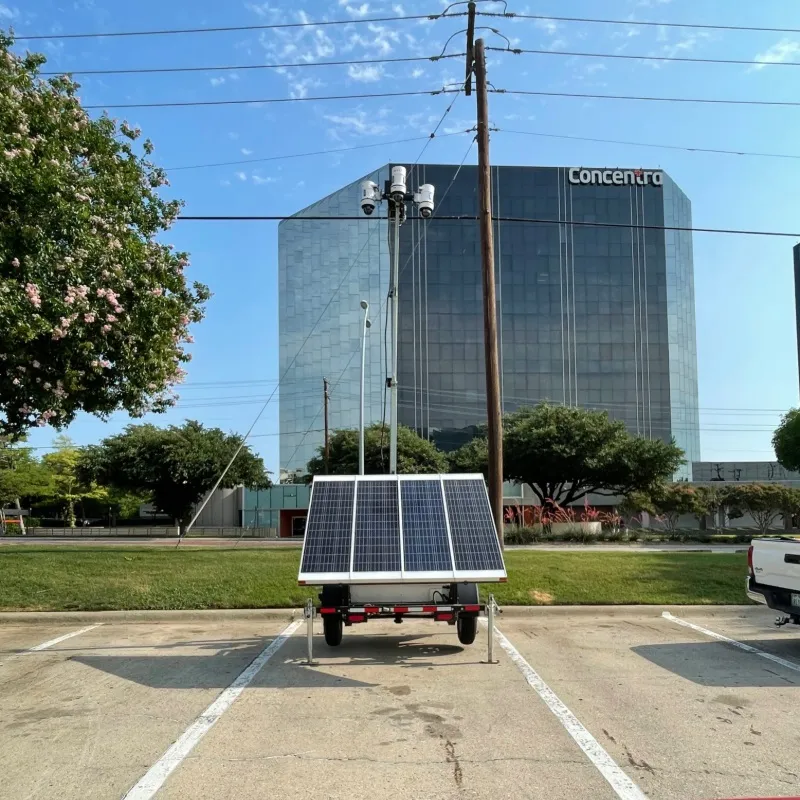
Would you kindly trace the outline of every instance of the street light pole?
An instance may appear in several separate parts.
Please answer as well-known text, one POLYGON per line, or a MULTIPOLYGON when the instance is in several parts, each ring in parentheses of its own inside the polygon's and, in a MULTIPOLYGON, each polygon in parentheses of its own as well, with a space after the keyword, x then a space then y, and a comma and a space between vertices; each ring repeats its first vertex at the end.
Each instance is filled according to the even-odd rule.
POLYGON ((368 317, 369 305, 367 301, 362 300, 360 304, 364 312, 364 317, 362 333, 361 354, 360 404, 359 433, 359 475, 365 475, 365 442, 364 419, 365 391, 365 367, 366 339, 367 329, 371 327, 371 323, 368 317))
POLYGON ((390 423, 390 474, 397 474, 398 403, 398 343, 399 321, 398 317, 399 307, 399 236, 401 208, 399 202, 395 205, 394 228, 394 236, 392 280, 392 356, 390 423))

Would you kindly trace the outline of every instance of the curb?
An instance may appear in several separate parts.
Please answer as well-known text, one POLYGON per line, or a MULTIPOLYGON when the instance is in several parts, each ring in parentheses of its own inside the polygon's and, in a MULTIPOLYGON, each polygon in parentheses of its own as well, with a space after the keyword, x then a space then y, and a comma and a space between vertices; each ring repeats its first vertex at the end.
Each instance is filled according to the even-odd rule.
POLYGON ((761 607, 755 604, 729 605, 705 605, 677 606, 666 604, 649 604, 647 605, 588 605, 572 606, 568 605, 552 606, 501 606, 501 611, 496 618, 499 624, 505 619, 563 616, 580 617, 601 617, 606 618, 623 617, 631 615, 661 617, 663 611, 668 611, 685 616, 693 614, 712 615, 719 613, 741 613, 749 609, 761 607))

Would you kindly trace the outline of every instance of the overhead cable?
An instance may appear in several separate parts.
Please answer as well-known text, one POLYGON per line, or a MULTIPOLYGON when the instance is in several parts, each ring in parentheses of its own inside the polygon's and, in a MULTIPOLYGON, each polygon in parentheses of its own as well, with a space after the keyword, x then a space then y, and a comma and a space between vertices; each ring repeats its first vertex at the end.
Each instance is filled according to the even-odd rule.
POLYGON ((800 155, 796 154, 767 153, 754 151, 732 150, 674 145, 607 139, 561 134, 556 134, 516 130, 505 128, 492 127, 491 130, 496 132, 550 138, 640 147, 675 150, 690 152, 759 157, 782 159, 800 159, 800 155))
POLYGON ((39 72, 43 76, 56 76, 65 74, 76 75, 152 74, 169 73, 185 73, 219 71, 238 71, 316 67, 349 66, 414 62, 427 61, 434 62, 444 59, 464 57, 465 53, 443 55, 387 58, 374 58, 355 60, 350 60, 284 63, 276 64, 220 65, 153 68, 93 69, 73 69, 57 71, 39 72))
POLYGON ((639 26, 665 28, 686 28, 706 30, 716 30, 758 32, 800 33, 800 29, 789 28, 727 25, 717 24, 666 22, 580 17, 571 17, 517 13, 482 12, 478 11, 477 16, 493 17, 497 18, 538 20, 545 22, 556 22, 598 24, 619 25, 633 27, 639 26))
POLYGON ((621 54, 623 53, 598 53, 571 51, 536 49, 508 48, 486 47, 490 51, 511 53, 516 55, 526 54, 595 58, 602 59, 616 59, 661 62, 678 62, 712 64, 776 66, 800 66, 800 62, 794 61, 775 61, 752 59, 718 59, 691 57, 621 54))
POLYGON ((195 101, 94 104, 83 106, 87 110, 102 110, 110 108, 124 109, 143 108, 165 108, 240 105, 282 104, 287 103, 338 100, 357 100, 379 98, 409 96, 432 96, 451 92, 447 88, 428 91, 415 91, 370 93, 358 95, 339 95, 304 97, 272 98, 195 101))
POLYGON ((88 32, 57 34, 48 34, 14 35, 14 40, 50 40, 119 37, 190 34, 245 31, 252 31, 318 27, 389 22, 406 22, 420 20, 428 20, 432 21, 443 18, 450 18, 466 16, 466 12, 453 14, 413 15, 386 17, 354 18, 335 20, 304 21, 291 23, 260 24, 236 26, 172 29, 125 31, 88 32))

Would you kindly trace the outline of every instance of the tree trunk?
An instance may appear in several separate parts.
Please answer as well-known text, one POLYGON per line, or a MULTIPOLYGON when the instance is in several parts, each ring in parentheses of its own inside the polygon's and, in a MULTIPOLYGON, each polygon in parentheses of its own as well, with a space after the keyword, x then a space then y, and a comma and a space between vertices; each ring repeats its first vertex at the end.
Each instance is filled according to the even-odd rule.
POLYGON ((69 528, 76 528, 76 522, 74 506, 74 499, 67 499, 67 519, 69 528))
MULTIPOLYGON (((24 518, 20 512, 19 517, 19 526, 21 535, 24 536, 27 534, 25 525, 24 518)), ((18 511, 22 511, 21 505, 19 496, 15 500, 15 506, 18 511)))

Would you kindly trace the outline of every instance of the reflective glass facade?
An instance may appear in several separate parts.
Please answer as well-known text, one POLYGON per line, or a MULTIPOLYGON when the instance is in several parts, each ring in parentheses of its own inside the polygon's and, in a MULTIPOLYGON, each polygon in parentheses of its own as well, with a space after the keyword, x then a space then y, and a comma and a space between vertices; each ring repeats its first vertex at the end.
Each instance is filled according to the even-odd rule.
MULTIPOLYGON (((638 435, 677 440, 689 463, 700 460, 692 250, 691 233, 634 228, 630 225, 691 227, 690 201, 665 173, 662 186, 572 184, 568 168, 496 167, 492 171, 494 213, 499 218, 522 218, 539 222, 501 221, 494 223, 503 410, 544 400, 607 410, 638 435)), ((410 220, 401 228, 399 370, 400 420, 448 450, 463 443, 486 418, 479 230, 476 222, 434 219, 427 222, 410 220)), ((389 272, 386 219, 367 223, 285 222, 281 228, 281 358, 283 367, 320 312, 297 318, 284 294, 285 272, 302 273, 291 280, 301 285, 330 254, 305 256, 332 226, 356 231, 336 238, 340 259, 347 246, 362 280, 386 296, 389 272), (368 265, 357 258, 357 247, 373 226, 380 228, 374 257, 368 265), (320 226, 300 229, 289 247, 288 226, 320 226)), ((445 165, 417 165, 413 186, 426 182, 436 186, 436 215, 477 215, 477 168, 445 165)), ((281 467, 302 466, 322 435, 310 432, 304 440, 313 446, 289 461, 296 437, 304 434, 321 402, 319 389, 304 409, 281 399, 281 467)), ((305 368, 292 379, 320 383, 318 354, 323 350, 339 364, 350 356, 343 344, 334 356, 325 336, 314 332, 300 355, 305 368)), ((371 362, 368 419, 380 419, 384 372, 379 362, 384 330, 372 330, 369 347, 380 349, 371 362)), ((325 201, 339 215, 351 215, 358 206, 358 181, 325 201)), ((336 409, 332 427, 357 424, 357 371, 346 390, 355 395, 356 415, 336 409)), ((342 307, 341 291, 334 301, 341 314, 357 319, 357 300, 348 295, 342 307)), ((391 164, 372 177, 382 187, 391 164)), ((301 214, 321 213, 319 203, 301 214)), ((343 333, 352 324, 341 319, 343 333)))

